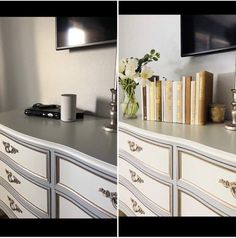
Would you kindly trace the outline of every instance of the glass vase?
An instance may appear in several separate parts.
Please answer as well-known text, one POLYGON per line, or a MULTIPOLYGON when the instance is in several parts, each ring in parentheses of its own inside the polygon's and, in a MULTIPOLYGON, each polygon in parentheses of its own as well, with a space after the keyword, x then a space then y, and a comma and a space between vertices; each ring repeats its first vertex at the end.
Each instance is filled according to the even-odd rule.
POLYGON ((123 89, 123 94, 121 102, 121 109, 123 117, 123 118, 128 119, 130 119, 137 118, 137 114, 139 107, 139 105, 136 99, 135 93, 129 94, 125 91, 123 89))

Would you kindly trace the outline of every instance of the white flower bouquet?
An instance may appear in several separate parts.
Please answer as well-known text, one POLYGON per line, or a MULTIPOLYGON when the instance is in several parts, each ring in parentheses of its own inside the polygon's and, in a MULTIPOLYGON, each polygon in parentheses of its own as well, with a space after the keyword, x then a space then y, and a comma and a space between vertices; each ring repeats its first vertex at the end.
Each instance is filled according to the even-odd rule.
POLYGON ((136 86, 139 85, 144 86, 149 83, 148 79, 152 77, 154 73, 152 69, 146 65, 150 62, 156 61, 160 58, 160 54, 153 49, 149 53, 144 55, 144 57, 140 59, 132 57, 120 60, 119 67, 119 82, 124 92, 123 102, 121 106, 123 113, 123 117, 130 118, 135 118, 138 110, 139 106, 138 102, 136 101, 135 92, 136 86))

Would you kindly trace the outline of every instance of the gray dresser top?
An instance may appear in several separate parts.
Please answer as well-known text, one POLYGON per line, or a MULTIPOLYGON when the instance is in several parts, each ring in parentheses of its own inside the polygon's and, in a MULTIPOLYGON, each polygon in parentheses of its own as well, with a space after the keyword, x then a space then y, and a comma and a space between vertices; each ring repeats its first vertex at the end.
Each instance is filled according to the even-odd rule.
POLYGON ((225 129, 223 123, 215 124, 217 123, 210 123, 206 125, 202 126, 198 125, 189 125, 183 124, 162 122, 148 121, 142 120, 140 116, 139 118, 135 119, 120 119, 120 122, 146 130, 169 136, 178 137, 192 141, 227 152, 231 153, 236 154, 236 131, 230 131, 225 129))
POLYGON ((102 127, 107 124, 109 124, 109 119, 98 117, 85 115, 83 119, 79 119, 74 122, 63 122, 60 120, 47 118, 26 116, 24 113, 24 109, 5 112, 0 113, 0 124, 1 124, 9 128, 29 136, 64 145, 96 158, 112 165, 117 165, 117 133, 110 133, 105 131, 102 127))

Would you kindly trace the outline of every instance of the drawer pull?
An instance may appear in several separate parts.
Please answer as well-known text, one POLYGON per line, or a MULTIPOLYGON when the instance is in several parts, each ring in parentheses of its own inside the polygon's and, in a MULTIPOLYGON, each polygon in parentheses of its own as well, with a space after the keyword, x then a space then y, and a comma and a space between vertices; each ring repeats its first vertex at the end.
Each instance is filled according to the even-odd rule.
POLYGON ((21 183, 11 172, 6 169, 5 170, 5 171, 7 175, 8 180, 10 183, 14 183, 19 184, 21 183))
POLYGON ((139 206, 135 200, 131 198, 131 201, 133 205, 132 207, 134 212, 136 213, 145 214, 145 213, 141 207, 139 206))
POLYGON ((220 178, 219 183, 223 183, 222 184, 225 188, 229 188, 234 198, 236 198, 236 182, 230 182, 227 180, 221 179, 220 178))
POLYGON ((99 188, 99 192, 101 192, 105 197, 110 198, 111 201, 114 208, 117 209, 117 192, 111 192, 108 190, 102 189, 104 188, 99 188))
POLYGON ((128 141, 129 146, 131 151, 133 152, 137 151, 138 152, 142 151, 142 147, 138 146, 138 145, 131 141, 128 141))
POLYGON ((131 170, 129 170, 131 175, 131 178, 133 182, 144 183, 144 180, 136 174, 137 173, 131 170))
POLYGON ((4 141, 3 140, 3 144, 5 148, 5 151, 8 153, 15 154, 19 152, 19 151, 8 143, 4 141))
POLYGON ((15 204, 15 201, 11 198, 8 196, 7 195, 9 202, 10 200, 10 208, 14 211, 16 211, 20 213, 23 213, 21 209, 19 208, 17 204, 15 204))

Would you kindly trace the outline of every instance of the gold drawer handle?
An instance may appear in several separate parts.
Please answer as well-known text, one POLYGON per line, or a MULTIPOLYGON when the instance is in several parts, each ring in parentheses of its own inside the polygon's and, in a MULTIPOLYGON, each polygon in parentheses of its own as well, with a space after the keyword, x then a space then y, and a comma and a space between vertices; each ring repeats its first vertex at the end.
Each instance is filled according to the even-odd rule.
POLYGON ((2 142, 5 148, 5 151, 8 153, 15 154, 19 152, 20 151, 9 144, 11 143, 8 143, 4 141, 2 142))
POLYGON ((131 198, 131 201, 133 205, 132 207, 134 212, 136 213, 145 214, 145 213, 141 207, 139 206, 135 200, 131 198))
POLYGON ((131 151, 134 152, 136 151, 139 152, 143 150, 144 149, 133 142, 132 141, 128 141, 129 146, 131 151))
POLYGON ((219 183, 223 183, 222 184, 225 188, 229 188, 234 198, 236 198, 236 182, 230 182, 227 180, 221 179, 220 178, 219 183))
POLYGON ((103 189, 105 188, 99 188, 99 192, 101 192, 105 197, 110 198, 111 201, 114 208, 117 209, 117 192, 111 192, 108 190, 103 189))
POLYGON ((131 178, 133 182, 144 183, 144 181, 141 177, 136 174, 137 173, 131 170, 129 170, 131 175, 131 178))
POLYGON ((11 172, 6 169, 5 170, 5 171, 7 175, 8 181, 11 183, 21 184, 21 183, 11 172))
POLYGON ((23 213, 21 209, 19 208, 17 204, 15 204, 15 201, 11 198, 8 196, 7 195, 9 202, 10 200, 10 208, 14 211, 16 211, 20 213, 23 213))

